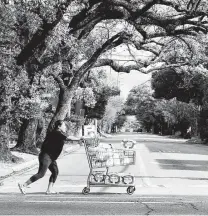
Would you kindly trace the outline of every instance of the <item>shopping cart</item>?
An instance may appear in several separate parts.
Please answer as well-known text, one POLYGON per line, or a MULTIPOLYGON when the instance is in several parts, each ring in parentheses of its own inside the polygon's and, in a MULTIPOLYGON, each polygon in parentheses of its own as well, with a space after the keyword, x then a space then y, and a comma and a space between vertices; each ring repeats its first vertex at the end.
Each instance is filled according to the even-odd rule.
POLYGON ((99 139, 95 138, 89 138, 84 140, 84 145, 89 165, 90 171, 87 180, 87 187, 84 188, 82 192, 84 194, 88 194, 90 191, 90 187, 127 187, 127 192, 129 195, 133 194, 136 189, 134 184, 135 180, 131 174, 113 173, 109 173, 109 167, 117 166, 134 165, 136 157, 136 152, 132 150, 120 149, 113 149, 112 147, 106 148, 102 147, 101 149, 99 146, 99 139), (98 168, 105 168, 105 171, 99 171, 98 168))

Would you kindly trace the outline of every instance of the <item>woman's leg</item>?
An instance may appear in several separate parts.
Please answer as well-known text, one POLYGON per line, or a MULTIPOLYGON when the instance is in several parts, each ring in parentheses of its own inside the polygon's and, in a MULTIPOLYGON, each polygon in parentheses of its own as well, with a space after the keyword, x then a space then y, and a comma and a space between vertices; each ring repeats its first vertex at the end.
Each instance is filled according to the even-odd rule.
POLYGON ((51 172, 52 173, 49 180, 48 188, 46 192, 47 194, 56 193, 58 193, 53 190, 53 188, 54 184, 57 178, 59 172, 58 168, 57 163, 58 162, 54 161, 50 164, 49 169, 51 172))
POLYGON ((20 190, 24 195, 25 193, 25 188, 32 183, 36 181, 44 176, 48 168, 52 162, 51 158, 50 157, 47 153, 40 153, 39 158, 39 168, 38 173, 34 175, 23 184, 18 184, 20 190))

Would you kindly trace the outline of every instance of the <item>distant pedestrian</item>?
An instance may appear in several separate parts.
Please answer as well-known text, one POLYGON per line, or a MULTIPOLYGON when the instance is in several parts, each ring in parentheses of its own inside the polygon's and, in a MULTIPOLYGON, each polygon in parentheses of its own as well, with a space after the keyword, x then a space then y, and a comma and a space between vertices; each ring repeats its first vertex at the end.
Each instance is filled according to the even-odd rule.
POLYGON ((34 175, 23 184, 18 184, 20 190, 22 194, 26 194, 25 190, 27 186, 41 178, 46 174, 47 169, 51 170, 51 175, 49 179, 49 181, 48 188, 46 192, 48 194, 55 193, 57 192, 53 191, 53 187, 58 175, 58 168, 56 160, 57 160, 62 151, 64 143, 67 140, 82 140, 79 138, 75 138, 77 137, 71 136, 72 137, 67 136, 66 130, 67 130, 65 122, 61 120, 59 120, 55 122, 55 126, 53 131, 49 132, 41 148, 41 150, 38 158, 39 160, 39 166, 38 173, 34 175))

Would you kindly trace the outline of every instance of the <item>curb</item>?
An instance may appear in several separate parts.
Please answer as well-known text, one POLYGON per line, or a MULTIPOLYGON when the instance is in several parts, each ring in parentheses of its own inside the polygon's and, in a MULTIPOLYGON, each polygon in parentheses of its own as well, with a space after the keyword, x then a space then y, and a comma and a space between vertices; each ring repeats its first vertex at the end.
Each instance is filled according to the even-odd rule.
MULTIPOLYGON (((37 165, 38 165, 38 158, 34 159, 30 161, 23 163, 12 168, 12 172, 3 176, 0 176, 0 186, 3 186, 3 182, 8 178, 15 175, 23 173, 33 168, 37 165)), ((72 145, 69 147, 63 150, 65 151, 61 154, 60 158, 64 157, 64 156, 69 154, 79 149, 80 147, 80 145, 78 144, 74 145, 72 145)))
POLYGON ((20 165, 15 166, 17 167, 12 168, 12 172, 10 172, 10 173, 0 177, 0 186, 3 186, 4 181, 9 178, 15 175, 23 173, 30 169, 34 167, 38 164, 38 160, 36 159, 34 159, 28 162, 23 163, 20 165))

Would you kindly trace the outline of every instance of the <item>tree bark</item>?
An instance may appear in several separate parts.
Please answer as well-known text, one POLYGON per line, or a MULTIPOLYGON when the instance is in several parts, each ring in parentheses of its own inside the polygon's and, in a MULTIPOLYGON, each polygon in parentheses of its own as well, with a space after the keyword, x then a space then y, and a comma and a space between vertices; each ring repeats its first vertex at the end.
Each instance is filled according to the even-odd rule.
POLYGON ((73 89, 65 88, 60 88, 58 104, 54 115, 48 127, 47 133, 54 129, 54 123, 58 120, 64 120, 67 115, 70 116, 71 104, 72 99, 73 95, 73 89))
POLYGON ((12 155, 8 147, 5 145, 7 143, 1 142, 0 145, 0 161, 11 161, 12 155))
POLYGON ((1 124, 0 127, 0 161, 4 161, 15 162, 21 160, 21 159, 12 154, 9 148, 10 134, 8 128, 6 124, 1 124))
POLYGON ((9 149, 8 145, 9 141, 9 137, 7 133, 7 130, 5 125, 0 125, 0 161, 11 161, 13 156, 12 155, 9 149))
POLYGON ((38 123, 38 119, 36 118, 33 118, 29 119, 24 119, 19 132, 17 144, 14 148, 10 149, 13 150, 22 152, 36 155, 39 153, 36 147, 36 135, 38 123))
POLYGON ((42 117, 38 119, 38 122, 36 134, 36 146, 37 148, 41 148, 41 147, 46 135, 46 132, 45 119, 42 117))

